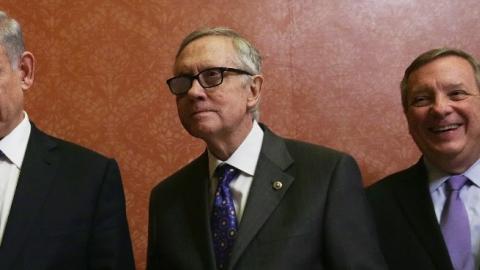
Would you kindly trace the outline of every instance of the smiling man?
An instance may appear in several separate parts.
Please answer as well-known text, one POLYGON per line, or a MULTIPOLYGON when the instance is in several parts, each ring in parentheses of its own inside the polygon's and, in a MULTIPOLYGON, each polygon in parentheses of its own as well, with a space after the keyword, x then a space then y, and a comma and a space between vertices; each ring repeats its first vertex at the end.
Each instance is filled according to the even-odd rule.
POLYGON ((179 47, 174 67, 174 77, 167 81, 170 90, 175 95, 179 117, 185 129, 193 136, 202 139, 208 148, 203 154, 155 187, 151 193, 147 270, 169 269, 188 270, 194 269, 279 270, 314 269, 385 269, 361 184, 360 173, 354 160, 349 155, 319 146, 282 138, 257 121, 262 82, 260 54, 248 41, 232 30, 225 28, 209 28, 196 31, 187 36, 179 47))
POLYGON ((470 55, 460 50, 445 48, 430 50, 421 55, 407 68, 401 85, 402 101, 411 136, 423 154, 419 162, 408 169, 387 177, 369 188, 368 195, 373 207, 379 230, 381 244, 384 254, 391 269, 422 269, 469 270, 478 269, 480 250, 480 94, 480 68, 478 62, 470 55))

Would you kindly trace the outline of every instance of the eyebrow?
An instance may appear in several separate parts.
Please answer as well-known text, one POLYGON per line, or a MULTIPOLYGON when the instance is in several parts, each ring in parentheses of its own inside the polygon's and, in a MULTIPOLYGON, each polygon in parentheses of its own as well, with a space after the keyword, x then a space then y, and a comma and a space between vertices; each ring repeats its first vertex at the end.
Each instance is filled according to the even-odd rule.
POLYGON ((462 83, 449 83, 445 85, 444 86, 444 87, 449 88, 455 88, 462 87, 466 86, 462 83))
MULTIPOLYGON (((409 92, 423 92, 428 91, 434 89, 429 85, 422 84, 413 88, 411 88, 409 92)), ((455 88, 464 88, 466 84, 462 83, 440 83, 442 88, 450 89, 455 88)))
POLYGON ((411 94, 415 93, 431 91, 432 89, 433 88, 427 85, 423 84, 421 85, 420 85, 410 88, 410 90, 406 93, 411 94))
POLYGON ((200 65, 198 65, 197 72, 192 72, 194 71, 190 68, 185 69, 187 70, 182 71, 178 72, 180 71, 174 69, 174 76, 193 76, 207 69, 219 67, 221 67, 220 65, 202 64, 200 65))

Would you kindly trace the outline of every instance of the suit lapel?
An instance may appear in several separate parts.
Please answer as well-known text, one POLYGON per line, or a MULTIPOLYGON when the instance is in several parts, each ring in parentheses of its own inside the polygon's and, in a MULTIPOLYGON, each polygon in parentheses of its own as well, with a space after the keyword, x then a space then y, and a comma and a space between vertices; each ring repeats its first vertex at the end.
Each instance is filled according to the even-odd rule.
POLYGON ((257 166, 242 220, 239 229, 239 234, 230 258, 229 269, 233 269, 235 265, 247 247, 280 202, 283 197, 294 180, 294 177, 283 172, 294 162, 286 148, 284 141, 270 132, 267 128, 262 126, 265 132, 261 151, 257 166), (282 182, 282 187, 278 189, 273 188, 273 182, 278 181, 282 182))
POLYGON ((31 132, 15 193, 10 212, 7 222, 1 247, 0 258, 1 266, 7 261, 14 261, 16 256, 20 254, 22 247, 27 240, 31 229, 35 226, 40 210, 47 195, 58 165, 58 156, 52 150, 57 144, 42 133, 32 124, 31 132))
POLYGON ((427 172, 421 160, 409 169, 405 178, 402 182, 398 182, 398 185, 394 187, 394 191, 407 219, 416 235, 427 252, 430 256, 437 269, 452 270, 453 268, 450 261, 448 252, 444 243, 442 234, 437 220, 435 214, 433 204, 429 192, 427 172))
POLYGON ((189 192, 184 193, 189 195, 186 199, 186 216, 188 220, 186 223, 189 227, 186 231, 192 232, 191 237, 196 250, 199 252, 199 258, 204 258, 207 260, 203 262, 203 269, 215 269, 215 256, 212 243, 210 225, 209 219, 210 215, 209 204, 210 204, 208 163, 208 157, 206 151, 196 162, 195 166, 191 172, 188 183, 189 192))

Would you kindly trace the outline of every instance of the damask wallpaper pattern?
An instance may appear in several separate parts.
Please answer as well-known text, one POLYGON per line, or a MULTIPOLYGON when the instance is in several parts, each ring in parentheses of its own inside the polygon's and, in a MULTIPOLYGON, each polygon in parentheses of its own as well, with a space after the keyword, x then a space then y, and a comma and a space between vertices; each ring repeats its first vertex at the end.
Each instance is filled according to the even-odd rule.
POLYGON ((100 0, 66 1, 62 0, 1 0, 0 7, 22 23, 28 49, 36 55, 37 69, 34 87, 26 93, 26 105, 30 118, 41 128, 51 133, 94 149, 118 160, 121 167, 127 199, 127 208, 138 270, 145 268, 149 192, 153 186, 201 153, 205 146, 199 141, 191 138, 182 128, 177 118, 174 97, 169 94, 165 81, 170 75, 175 52, 182 38, 191 31, 202 26, 222 25, 232 27, 245 35, 257 45, 264 57, 264 83, 261 114, 262 121, 275 131, 285 136, 333 147, 352 154, 359 163, 367 185, 390 173, 408 166, 419 158, 419 153, 409 136, 400 103, 399 84, 405 67, 420 53, 433 47, 448 46, 463 48, 480 58, 480 36, 477 31, 480 14, 480 3, 476 0, 454 1, 445 0, 429 1, 402 0, 398 1, 362 1, 350 0, 328 1, 288 0, 242 1, 100 0))

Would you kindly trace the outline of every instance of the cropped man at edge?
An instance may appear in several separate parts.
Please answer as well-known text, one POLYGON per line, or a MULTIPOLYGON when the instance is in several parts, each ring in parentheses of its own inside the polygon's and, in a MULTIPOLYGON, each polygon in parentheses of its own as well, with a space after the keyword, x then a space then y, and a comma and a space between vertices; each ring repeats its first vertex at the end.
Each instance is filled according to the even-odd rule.
POLYGON ((417 57, 406 70, 401 85, 402 102, 410 133, 423 155, 415 165, 407 169, 389 176, 368 188, 368 195, 374 210, 380 237, 381 246, 390 269, 449 270, 470 270, 479 269, 480 247, 480 67, 477 61, 469 54, 458 49, 441 48, 428 51, 417 57))
POLYGON ((133 270, 134 266, 132 251, 125 211, 124 195, 118 167, 115 161, 74 144, 50 136, 42 132, 32 123, 24 109, 24 92, 33 85, 35 60, 31 52, 25 51, 20 26, 16 21, 0 11, 0 269, 13 270, 133 270))
POLYGON ((178 112, 182 125, 191 135, 204 141, 207 148, 202 155, 156 186, 151 192, 147 270, 170 269, 290 270, 305 269, 386 269, 377 242, 356 162, 348 155, 319 146, 279 137, 264 125, 257 122, 263 79, 259 52, 251 43, 231 29, 218 27, 197 30, 188 35, 180 46, 174 63, 174 77, 167 81, 170 90, 175 95, 178 112))

